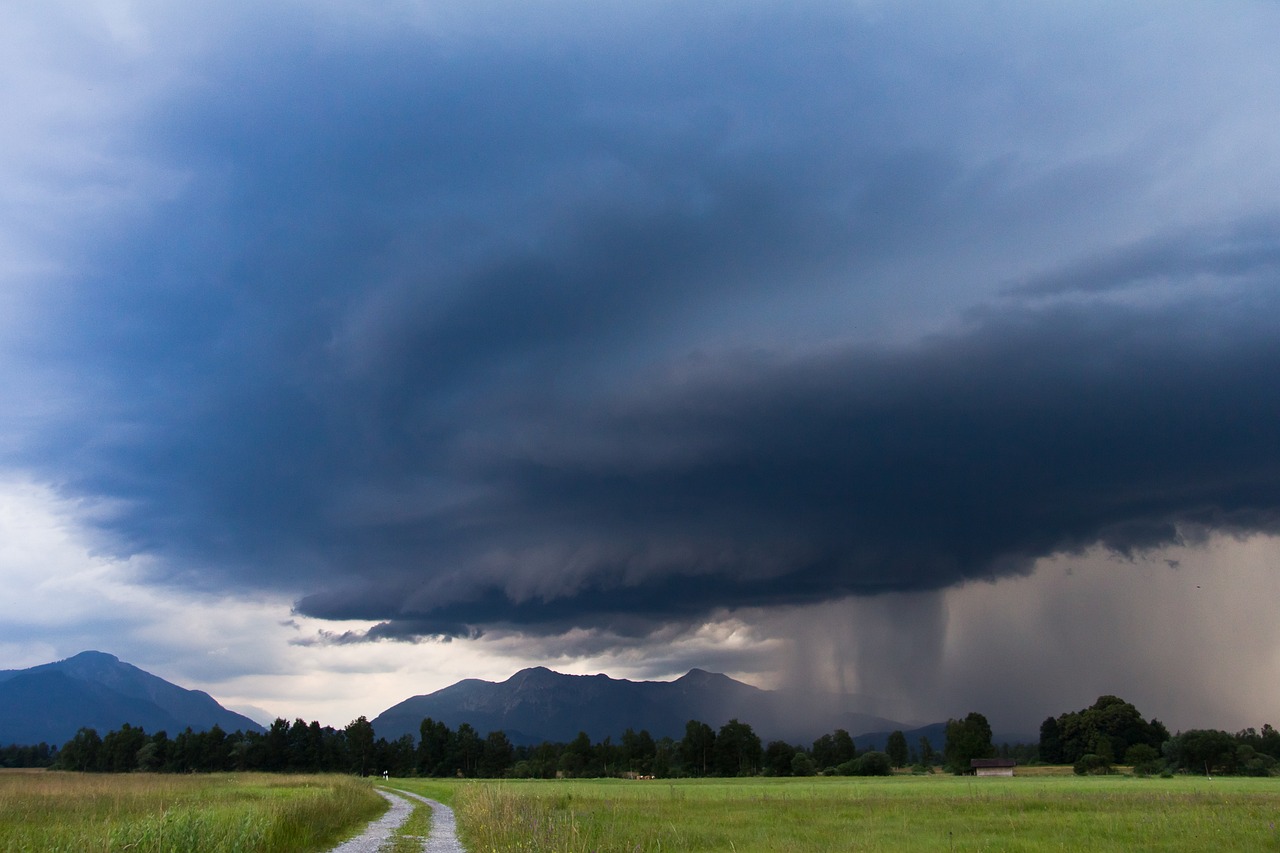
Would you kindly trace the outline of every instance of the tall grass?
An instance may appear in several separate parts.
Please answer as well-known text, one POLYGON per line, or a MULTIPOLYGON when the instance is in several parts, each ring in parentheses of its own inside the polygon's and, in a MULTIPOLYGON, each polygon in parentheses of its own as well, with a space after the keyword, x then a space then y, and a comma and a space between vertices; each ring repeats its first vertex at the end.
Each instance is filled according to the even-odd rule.
POLYGON ((51 772, 36 774, 0 774, 0 850, 48 853, 110 851, 161 853, 199 850, 214 853, 295 853, 324 850, 357 831, 384 811, 387 803, 366 783, 349 777, 252 774, 181 776, 138 774, 102 776, 51 772))
POLYGON ((1124 851, 1280 850, 1280 779, 1136 779, 1127 777, 978 779, 936 776, 869 779, 541 782, 474 783, 459 790, 454 803, 463 837, 472 853, 595 853, 651 851, 890 851, 1034 851, 1057 850, 1124 851))

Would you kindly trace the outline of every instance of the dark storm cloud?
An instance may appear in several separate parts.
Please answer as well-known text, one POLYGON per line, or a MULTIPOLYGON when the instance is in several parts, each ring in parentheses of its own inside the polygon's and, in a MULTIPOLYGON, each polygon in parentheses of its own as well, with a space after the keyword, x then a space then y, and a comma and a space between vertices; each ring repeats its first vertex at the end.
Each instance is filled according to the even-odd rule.
POLYGON ((254 19, 197 55, 200 70, 131 121, 128 136, 144 156, 176 177, 167 195, 66 239, 67 276, 39 305, 48 337, 33 354, 75 402, 25 433, 15 463, 75 495, 109 501, 98 523, 118 551, 154 555, 156 576, 177 583, 299 590, 302 614, 379 621, 367 639, 467 636, 498 625, 542 633, 597 626, 627 638, 724 608, 800 604, 1021 573, 1039 556, 1102 542, 1124 553, 1213 529, 1274 531, 1279 505, 1275 211, 1243 209, 1206 227, 1130 225, 1123 240, 1105 237, 1153 177, 1150 162, 1178 162, 1144 126, 1128 134, 1124 105, 1164 103, 1157 74, 1104 102, 1082 103, 1047 62, 1013 78, 1005 40, 1015 35, 1098 82, 1127 45, 1104 39, 1087 62, 1015 14, 984 29, 955 12, 927 21, 809 5, 786 13, 752 8, 607 21, 586 32, 556 19, 500 50, 466 32, 364 31, 344 39, 298 20, 254 19), (1068 150, 1071 138, 1114 123, 1123 144, 1091 159, 1068 150))
POLYGON ((654 380, 660 390, 526 421, 509 412, 510 444, 499 444, 473 469, 494 496, 446 516, 456 555, 440 577, 408 579, 372 594, 348 587, 302 599, 300 609, 313 615, 375 619, 402 612, 409 634, 429 633, 434 612, 468 624, 513 623, 554 629, 639 620, 690 620, 716 608, 805 603, 851 594, 930 589, 1027 570, 1035 557, 1101 542, 1123 554, 1175 542, 1209 529, 1278 531, 1280 459, 1273 440, 1280 423, 1280 395, 1271 379, 1280 362, 1272 298, 1223 302, 1210 299, 1153 310, 1072 307, 985 320, 970 332, 897 353, 851 351, 779 362, 766 357, 718 363, 677 384, 654 380))

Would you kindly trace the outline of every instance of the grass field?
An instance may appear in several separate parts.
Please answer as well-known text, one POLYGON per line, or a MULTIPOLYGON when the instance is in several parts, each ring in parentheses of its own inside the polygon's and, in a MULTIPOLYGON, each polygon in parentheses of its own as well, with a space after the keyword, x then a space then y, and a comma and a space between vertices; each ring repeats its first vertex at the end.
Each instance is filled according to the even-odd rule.
POLYGON ((204 851, 211 853, 299 853, 324 850, 358 831, 386 809, 386 803, 365 781, 343 776, 286 776, 262 774, 224 774, 189 776, 140 774, 102 775, 48 772, 0 773, 0 851, 43 853, 114 851, 137 853, 204 851))
MULTIPOLYGON (((878 851, 1209 850, 1280 851, 1280 779, 1081 777, 1043 774, 1007 779, 976 779, 938 775, 922 777, 639 781, 634 780, 482 782, 394 779, 393 784, 452 804, 470 853, 561 853, 663 851, 878 851)), ((0 772, 0 851, 320 851, 357 831, 386 807, 367 782, 347 777, 234 774, 198 776, 98 775, 0 772)), ((425 834, 427 816, 421 812, 405 836, 425 834)))
POLYGON ((459 783, 396 780, 396 784, 452 803, 470 853, 613 851, 732 851, 736 853, 787 851, 1131 851, 1280 850, 1280 779, 1083 777, 1040 775, 1001 780, 937 775, 924 777, 643 781, 594 781, 459 783))

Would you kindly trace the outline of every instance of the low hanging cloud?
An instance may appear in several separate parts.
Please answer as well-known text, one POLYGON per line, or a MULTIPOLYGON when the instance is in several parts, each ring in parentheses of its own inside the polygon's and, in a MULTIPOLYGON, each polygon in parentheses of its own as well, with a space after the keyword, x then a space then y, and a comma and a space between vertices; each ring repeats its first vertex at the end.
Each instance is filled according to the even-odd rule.
POLYGON ((304 616, 379 623, 332 641, 469 637, 497 629, 552 636, 580 627, 632 639, 720 612, 930 590, 1027 573, 1038 558, 1102 545, 1124 555, 1221 532, 1277 532, 1279 516, 1280 227, 1273 201, 1251 193, 1277 166, 1245 157, 1267 79, 1266 46, 1226 22, 1218 32, 1239 49, 1208 67, 1195 12, 1145 14, 1168 38, 1145 49, 1107 18, 1071 21, 1084 34, 1065 42, 1054 27, 1013 8, 987 31, 956 9, 926 22, 905 11, 808 4, 788 12, 756 8, 599 18, 590 29, 553 16, 489 51, 491 14, 372 24, 338 35, 319 18, 231 10, 203 42, 158 12, 138 26, 183 35, 193 55, 115 47, 111 92, 138 78, 165 80, 94 115, 115 130, 99 167, 127 187, 108 215, 27 240, 61 264, 16 303, 29 324, 6 335, 12 405, 3 432, 6 466, 96 504, 103 550, 148 556, 154 580, 194 587, 287 590, 304 616), (1187 95, 1235 78, 1255 81, 1215 108, 1211 130, 1184 127, 1187 95), (1098 87, 1122 74, 1115 99, 1081 99, 1060 84, 1067 67, 1098 87), (1009 40, 1061 62, 1010 71, 1009 40), (1225 137, 1241 140, 1241 159, 1199 169, 1225 137))
POLYGON ((510 411, 500 432, 476 446, 464 437, 454 458, 465 460, 484 496, 426 518, 383 527, 384 542, 440 530, 439 563, 424 557, 421 575, 391 573, 303 598, 298 607, 309 615, 389 620, 371 636, 454 633, 446 619, 476 626, 507 623, 538 630, 696 620, 715 608, 810 603, 842 596, 925 590, 1027 571, 1036 558, 1101 543, 1123 555, 1198 538, 1210 531, 1277 531, 1279 458, 1272 442, 1280 398, 1270 378, 1280 365, 1280 346, 1266 305, 1206 300, 1159 309, 1063 308, 983 321, 971 332, 900 352, 843 351, 803 359, 741 358, 701 366, 690 375, 658 377, 632 396, 530 416, 510 411))

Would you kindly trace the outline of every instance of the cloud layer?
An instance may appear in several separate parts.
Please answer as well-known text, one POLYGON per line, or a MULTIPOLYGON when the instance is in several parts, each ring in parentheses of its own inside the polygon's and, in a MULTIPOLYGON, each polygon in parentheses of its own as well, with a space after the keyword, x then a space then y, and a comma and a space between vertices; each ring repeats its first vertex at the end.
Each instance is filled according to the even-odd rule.
POLYGON ((1265 122, 1280 76, 1268 39, 1277 11, 1245 2, 1221 9, 992 7, 979 17, 961 3, 925 16, 893 5, 805 3, 795 7, 563 4, 545 13, 493 3, 462 12, 408 3, 377 17, 335 4, 275 9, 101 5, 82 18, 54 5, 28 13, 4 71, 27 82, 13 108, 25 120, 7 131, 3 232, 9 320, 0 328, 9 403, 0 426, 4 468, 91 503, 102 550, 146 557, 152 580, 204 590, 256 590, 292 596, 303 616, 380 623, 343 640, 600 630, 623 639, 706 622, 713 613, 934 590, 1028 573, 1037 559, 1102 545, 1124 555, 1225 534, 1280 533, 1280 290, 1277 129, 1265 122), (56 37, 77 45, 77 65, 50 49, 56 37))

